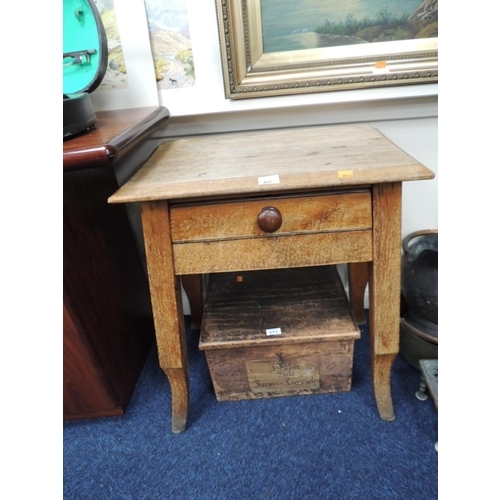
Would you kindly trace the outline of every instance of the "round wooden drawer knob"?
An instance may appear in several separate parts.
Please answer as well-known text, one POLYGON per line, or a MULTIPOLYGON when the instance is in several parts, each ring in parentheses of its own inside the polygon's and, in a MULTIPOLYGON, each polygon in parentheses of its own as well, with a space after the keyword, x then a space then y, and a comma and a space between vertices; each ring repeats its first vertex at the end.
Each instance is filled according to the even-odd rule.
POLYGON ((271 233, 277 231, 281 227, 282 223, 282 216, 280 212, 277 208, 271 206, 263 207, 257 218, 257 223, 260 229, 266 232, 271 233))

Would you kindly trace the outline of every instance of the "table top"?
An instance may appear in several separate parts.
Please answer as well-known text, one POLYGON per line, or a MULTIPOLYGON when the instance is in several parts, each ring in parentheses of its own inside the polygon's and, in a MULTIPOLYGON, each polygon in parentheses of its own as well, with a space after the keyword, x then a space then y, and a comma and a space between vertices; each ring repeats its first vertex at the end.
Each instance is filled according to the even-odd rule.
POLYGON ((100 112, 96 113, 97 121, 95 127, 90 131, 70 137, 63 141, 63 171, 109 166, 114 163, 144 139, 170 116, 167 108, 160 106, 147 107, 135 108, 100 112))
POLYGON ((434 173, 394 144, 376 129, 368 125, 332 125, 217 134, 167 140, 160 145, 142 168, 109 199, 109 203, 195 199, 207 197, 223 197, 300 190, 316 190, 334 187, 368 185, 379 183, 430 179, 434 178, 434 173))

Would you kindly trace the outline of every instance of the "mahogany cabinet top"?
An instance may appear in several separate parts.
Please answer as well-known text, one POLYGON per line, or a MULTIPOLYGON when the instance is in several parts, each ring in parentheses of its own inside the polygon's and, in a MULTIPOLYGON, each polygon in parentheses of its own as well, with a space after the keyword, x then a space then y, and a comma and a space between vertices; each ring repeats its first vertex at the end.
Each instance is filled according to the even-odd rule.
POLYGON ((135 147, 170 116, 167 108, 160 106, 155 106, 100 112, 96 112, 97 120, 95 128, 87 132, 69 138, 63 141, 63 171, 109 166, 114 163, 125 154, 135 147))
POLYGON ((142 168, 109 199, 110 203, 193 199, 209 197, 227 197, 245 194, 265 194, 270 192, 316 190, 334 187, 368 185, 379 183, 429 179, 434 178, 434 173, 394 144, 376 129, 368 125, 331 125, 217 134, 167 140, 160 145, 142 168))

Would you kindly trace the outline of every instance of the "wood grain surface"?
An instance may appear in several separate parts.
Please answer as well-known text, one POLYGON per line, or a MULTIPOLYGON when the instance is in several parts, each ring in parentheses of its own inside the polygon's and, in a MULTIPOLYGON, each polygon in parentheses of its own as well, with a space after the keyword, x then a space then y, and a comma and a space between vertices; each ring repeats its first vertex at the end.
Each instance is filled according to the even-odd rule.
POLYGON ((142 169, 125 185, 108 200, 112 203, 143 201, 166 199, 171 200, 179 199, 236 195, 244 193, 266 193, 279 191, 324 189, 332 186, 357 185, 434 178, 434 173, 400 149, 373 127, 362 125, 320 126, 220 134, 168 140, 161 144, 142 169), (279 183, 265 184, 261 177, 279 176, 279 183))
POLYGON ((368 261, 372 259, 372 234, 370 230, 362 231, 319 233, 289 236, 247 239, 236 239, 178 244, 173 245, 175 272, 179 274, 193 274, 239 270, 252 270, 278 268, 287 268, 342 263, 347 261, 356 262, 368 261))

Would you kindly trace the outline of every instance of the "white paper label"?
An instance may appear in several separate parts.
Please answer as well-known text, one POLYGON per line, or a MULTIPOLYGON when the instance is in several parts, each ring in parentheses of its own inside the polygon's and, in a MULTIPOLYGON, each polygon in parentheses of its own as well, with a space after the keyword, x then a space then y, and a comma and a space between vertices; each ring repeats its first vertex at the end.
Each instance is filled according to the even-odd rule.
POLYGON ((280 328, 272 328, 270 329, 266 329, 266 334, 267 336, 276 335, 281 335, 281 333, 282 333, 280 328))
POLYGON ((259 177, 258 180, 258 184, 260 185, 275 184, 279 184, 280 182, 279 175, 274 175, 259 177))

